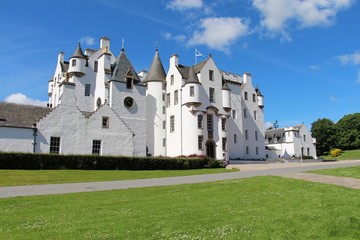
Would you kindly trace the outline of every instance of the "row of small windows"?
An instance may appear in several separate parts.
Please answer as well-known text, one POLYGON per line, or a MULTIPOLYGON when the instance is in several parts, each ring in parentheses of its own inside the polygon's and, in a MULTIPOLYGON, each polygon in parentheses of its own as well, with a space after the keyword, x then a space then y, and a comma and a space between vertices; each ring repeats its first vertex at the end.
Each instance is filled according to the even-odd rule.
MULTIPOLYGON (((248 130, 245 130, 245 140, 249 140, 249 137, 248 130)), ((258 141, 258 131, 255 131, 254 136, 255 141, 258 141)))
MULTIPOLYGON (((247 100, 248 100, 248 93, 246 90, 244 93, 244 99, 247 100)), ((256 94, 252 94, 252 98, 253 102, 256 102, 256 94)))
MULTIPOLYGON (((53 154, 59 154, 60 152, 60 147, 61 139, 60 137, 52 136, 50 138, 50 147, 49 152, 53 154)), ((92 154, 96 154, 97 155, 101 154, 101 140, 93 140, 92 147, 92 154)))
MULTIPOLYGON (((204 143, 204 136, 202 135, 198 135, 198 150, 203 150, 204 145, 203 141, 204 143)), ((225 151, 227 150, 227 139, 228 138, 224 137, 222 139, 221 145, 222 143, 222 150, 225 151)))
MULTIPOLYGON (((213 70, 209 70, 209 79, 210 81, 214 81, 214 71, 213 70)), ((170 85, 174 85, 174 76, 173 73, 170 77, 170 85)))
MULTIPOLYGON (((94 72, 98 72, 98 61, 94 61, 94 72)), ((72 59, 71 64, 72 67, 76 67, 77 63, 77 60, 76 59, 72 59)), ((85 66, 88 66, 88 62, 87 61, 85 66)))
MULTIPOLYGON (((258 116, 257 117, 257 112, 258 111, 254 110, 253 115, 254 120, 257 120, 258 116)), ((244 108, 243 113, 244 118, 247 118, 247 109, 245 109, 244 108)))

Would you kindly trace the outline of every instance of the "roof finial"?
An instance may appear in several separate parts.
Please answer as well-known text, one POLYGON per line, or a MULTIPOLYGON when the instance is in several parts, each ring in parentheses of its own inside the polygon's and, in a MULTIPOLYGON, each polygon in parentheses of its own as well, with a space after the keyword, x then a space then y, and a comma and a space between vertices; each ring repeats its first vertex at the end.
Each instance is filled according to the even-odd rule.
POLYGON ((154 47, 156 48, 156 53, 158 51, 159 47, 159 42, 157 39, 154 43, 154 47))
POLYGON ((121 51, 124 51, 124 36, 122 39, 122 47, 121 51))

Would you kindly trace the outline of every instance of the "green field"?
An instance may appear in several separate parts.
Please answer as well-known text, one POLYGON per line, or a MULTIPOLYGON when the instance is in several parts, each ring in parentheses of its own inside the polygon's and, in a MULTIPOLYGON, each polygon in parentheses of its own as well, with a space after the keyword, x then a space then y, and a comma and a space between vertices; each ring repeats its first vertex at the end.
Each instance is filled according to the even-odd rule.
POLYGON ((257 177, 247 179, 175 186, 159 187, 60 195, 37 196, 0 199, 0 239, 360 239, 360 191, 341 187, 278 177, 257 177))
MULTIPOLYGON (((360 160, 360 150, 343 150, 339 156, 337 157, 336 158, 338 160, 360 160)), ((326 156, 321 156, 325 159, 333 159, 334 157, 330 156, 332 155, 328 155, 326 156)))
POLYGON ((185 170, 164 170, 142 171, 111 170, 0 170, 0 186, 14 186, 23 185, 46 184, 64 183, 87 182, 125 180, 170 177, 177 176, 181 176, 205 174, 212 174, 238 171, 238 169, 226 169, 221 168, 217 169, 207 169, 185 170))
POLYGON ((344 177, 355 178, 360 179, 360 166, 356 166, 352 167, 340 168, 331 169, 327 169, 312 171, 311 172, 319 174, 330 175, 344 177))

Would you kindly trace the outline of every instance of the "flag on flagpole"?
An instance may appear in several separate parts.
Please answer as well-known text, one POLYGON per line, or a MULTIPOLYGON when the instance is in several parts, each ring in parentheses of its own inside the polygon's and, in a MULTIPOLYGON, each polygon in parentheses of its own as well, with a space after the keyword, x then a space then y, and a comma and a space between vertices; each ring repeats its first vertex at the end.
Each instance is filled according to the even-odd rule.
POLYGON ((200 56, 204 57, 204 55, 202 55, 195 47, 195 56, 198 57, 200 56))

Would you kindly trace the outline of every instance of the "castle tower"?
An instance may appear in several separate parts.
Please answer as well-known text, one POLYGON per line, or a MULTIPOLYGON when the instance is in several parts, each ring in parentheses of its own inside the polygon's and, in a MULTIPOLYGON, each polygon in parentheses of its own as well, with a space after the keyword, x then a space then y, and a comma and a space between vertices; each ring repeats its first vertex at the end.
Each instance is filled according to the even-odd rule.
POLYGON ((69 68, 68 73, 69 71, 70 76, 74 75, 77 77, 81 77, 85 75, 85 71, 86 57, 83 52, 81 48, 80 43, 78 43, 78 46, 73 55, 70 57, 69 68))
POLYGON ((264 106, 264 97, 261 92, 259 88, 258 87, 257 85, 255 90, 257 95, 258 104, 259 108, 263 110, 264 106))
POLYGON ((155 55, 152 61, 150 69, 144 81, 147 85, 146 104, 147 134, 146 145, 147 143, 148 154, 151 154, 153 156, 166 155, 166 146, 164 146, 165 137, 166 133, 166 127, 165 121, 166 117, 165 112, 165 101, 164 101, 165 92, 163 87, 166 81, 166 76, 164 68, 159 55, 158 50, 156 50, 155 55))
POLYGON ((188 78, 185 83, 183 90, 183 92, 184 92, 182 96, 183 98, 183 104, 187 105, 188 106, 193 105, 197 107, 201 105, 199 90, 199 87, 201 84, 197 76, 193 67, 190 67, 189 72, 188 78))
POLYGON ((229 112, 231 109, 231 90, 226 82, 227 81, 223 81, 222 91, 222 95, 223 107, 226 112, 229 112))

